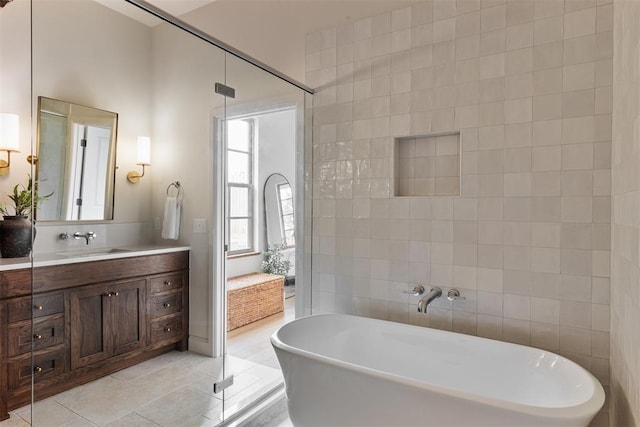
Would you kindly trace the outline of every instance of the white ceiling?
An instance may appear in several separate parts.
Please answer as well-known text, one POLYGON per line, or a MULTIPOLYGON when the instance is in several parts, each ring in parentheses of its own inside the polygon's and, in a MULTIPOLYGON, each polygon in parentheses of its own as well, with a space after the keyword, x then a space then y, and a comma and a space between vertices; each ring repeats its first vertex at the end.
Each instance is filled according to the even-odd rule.
POLYGON ((216 0, 147 0, 148 2, 173 15, 176 17, 196 9, 216 0))
MULTIPOLYGON (((357 13, 347 16, 347 20, 360 18, 381 12, 382 9, 389 10, 419 1, 419 0, 316 0, 194 0, 145 0, 149 3, 163 10, 176 17, 183 15, 214 2, 222 4, 249 4, 254 2, 267 4, 271 2, 280 6, 284 3, 298 6, 305 4, 316 6, 325 5, 329 8, 337 8, 336 14, 340 15, 340 9, 350 4, 350 9, 353 13, 353 5, 357 5, 357 13)), ((149 26, 155 26, 162 21, 122 0, 94 0, 149 26)), ((337 25, 337 22, 317 22, 320 28, 337 25)))
MULTIPOLYGON (((163 22, 148 13, 128 3, 121 0, 94 0, 108 7, 134 19, 148 26, 153 26, 163 22)), ((153 5, 165 11, 174 16, 178 17, 184 14, 199 8, 216 0, 145 0, 153 5)))

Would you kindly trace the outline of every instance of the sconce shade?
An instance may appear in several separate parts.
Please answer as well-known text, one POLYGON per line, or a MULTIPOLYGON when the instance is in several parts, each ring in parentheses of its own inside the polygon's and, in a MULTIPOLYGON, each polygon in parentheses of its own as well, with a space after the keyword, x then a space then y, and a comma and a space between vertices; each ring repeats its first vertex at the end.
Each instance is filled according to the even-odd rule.
POLYGON ((0 151, 6 151, 7 160, 0 159, 0 176, 4 176, 9 173, 11 160, 10 158, 11 152, 19 152, 19 119, 18 115, 10 113, 0 113, 0 151))
POLYGON ((138 136, 137 139, 137 165, 151 165, 150 159, 151 155, 150 150, 150 138, 145 136, 138 136))
POLYGON ((7 113, 0 113, 0 151, 12 151, 19 152, 19 118, 17 114, 7 113))
POLYGON ((137 139, 137 164, 142 166, 142 174, 136 171, 130 171, 127 175, 127 180, 133 184, 137 184, 144 175, 145 171, 145 166, 151 166, 150 157, 150 138, 145 136, 138 136, 137 139))

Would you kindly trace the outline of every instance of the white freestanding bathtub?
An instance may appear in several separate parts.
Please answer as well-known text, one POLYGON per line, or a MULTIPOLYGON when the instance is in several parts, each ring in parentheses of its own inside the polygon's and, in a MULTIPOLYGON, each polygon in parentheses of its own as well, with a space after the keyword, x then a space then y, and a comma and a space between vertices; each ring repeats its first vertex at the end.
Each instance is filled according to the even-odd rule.
POLYGON ((586 426, 604 404, 604 392, 599 382, 588 372, 573 362, 553 353, 525 346, 433 329, 346 315, 331 314, 306 317, 288 323, 275 332, 271 339, 284 374, 290 419, 295 426, 510 426, 586 426))

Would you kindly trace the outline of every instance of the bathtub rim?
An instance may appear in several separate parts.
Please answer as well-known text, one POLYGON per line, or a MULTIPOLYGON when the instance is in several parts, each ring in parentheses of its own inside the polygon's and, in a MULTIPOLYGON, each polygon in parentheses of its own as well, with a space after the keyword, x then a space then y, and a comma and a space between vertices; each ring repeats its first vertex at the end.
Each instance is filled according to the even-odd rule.
POLYGON ((605 402, 605 395, 603 387, 597 379, 587 370, 573 361, 556 353, 534 347, 499 340, 421 326, 359 316, 331 313, 325 313, 301 317, 285 324, 273 333, 270 339, 272 347, 323 363, 354 371, 363 374, 403 384, 407 386, 445 395, 453 398, 467 400, 506 410, 538 417, 549 417, 563 419, 594 417, 601 409, 605 402), (414 328, 425 328, 441 332, 454 334, 477 339, 532 349, 552 356, 556 356, 569 363, 584 372, 593 385, 593 392, 590 398, 584 402, 577 405, 557 407, 536 406, 488 397, 447 387, 437 386, 410 378, 322 355, 298 348, 284 342, 279 338, 279 333, 292 324, 318 317, 330 317, 363 319, 377 323, 392 324, 414 328))

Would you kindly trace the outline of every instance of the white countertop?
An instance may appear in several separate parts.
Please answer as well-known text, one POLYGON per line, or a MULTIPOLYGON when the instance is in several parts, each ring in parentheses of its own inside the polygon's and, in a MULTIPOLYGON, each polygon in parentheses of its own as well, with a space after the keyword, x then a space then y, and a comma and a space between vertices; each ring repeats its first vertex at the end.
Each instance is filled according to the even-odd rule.
MULTIPOLYGON (((134 246, 110 248, 87 247, 79 250, 37 254, 33 258, 33 267, 41 267, 95 261, 142 256, 185 251, 191 250, 190 246, 175 246, 147 245, 145 246, 134 246)), ((5 271, 32 267, 31 257, 24 257, 22 258, 0 258, 0 271, 5 271)))

